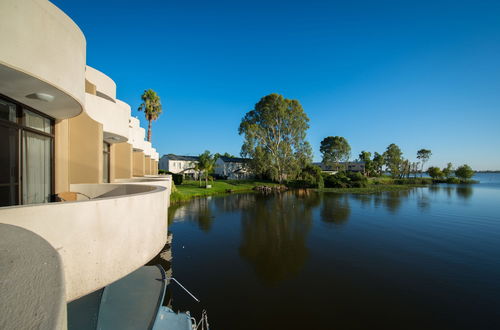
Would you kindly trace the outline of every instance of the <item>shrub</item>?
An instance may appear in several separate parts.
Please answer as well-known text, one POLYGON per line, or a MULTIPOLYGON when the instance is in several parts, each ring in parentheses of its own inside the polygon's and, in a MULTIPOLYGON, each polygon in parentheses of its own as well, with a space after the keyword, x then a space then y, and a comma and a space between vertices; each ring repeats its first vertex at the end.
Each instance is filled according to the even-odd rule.
POLYGON ((443 174, 440 168, 436 167, 429 167, 427 171, 430 177, 434 179, 438 179, 443 177, 443 174))
POLYGON ((168 174, 166 170, 160 169, 158 170, 158 174, 168 174))
POLYGON ((178 174, 172 173, 172 178, 175 185, 181 185, 183 182, 183 176, 182 174, 178 174))
POLYGON ((359 188, 367 186, 367 178, 360 173, 354 172, 338 172, 338 173, 324 177, 324 186, 328 188, 359 188))
POLYGON ((471 179, 474 174, 474 172, 471 167, 465 164, 461 166, 456 169, 455 174, 458 178, 465 179, 471 179))

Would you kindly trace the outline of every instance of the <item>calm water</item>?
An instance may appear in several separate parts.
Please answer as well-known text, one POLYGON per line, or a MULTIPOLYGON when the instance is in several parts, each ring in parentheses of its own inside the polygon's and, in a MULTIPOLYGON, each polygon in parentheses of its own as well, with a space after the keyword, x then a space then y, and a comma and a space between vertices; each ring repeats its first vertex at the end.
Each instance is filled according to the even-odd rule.
POLYGON ((212 329, 500 329, 500 175, 480 175, 481 184, 472 186, 436 186, 408 191, 370 195, 343 195, 297 191, 277 195, 239 194, 195 200, 186 205, 170 208, 173 262, 173 275, 201 299, 202 303, 197 305, 180 290, 173 290, 173 306, 177 309, 189 309, 198 315, 199 307, 207 307, 212 329))

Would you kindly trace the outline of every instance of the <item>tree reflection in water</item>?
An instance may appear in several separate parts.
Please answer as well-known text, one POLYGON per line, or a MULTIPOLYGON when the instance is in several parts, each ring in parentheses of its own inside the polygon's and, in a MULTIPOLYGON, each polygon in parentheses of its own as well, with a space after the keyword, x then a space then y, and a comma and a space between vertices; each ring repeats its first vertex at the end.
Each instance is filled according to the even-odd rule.
POLYGON ((308 256, 308 250, 306 246, 306 239, 312 224, 312 211, 320 202, 319 194, 313 192, 295 191, 270 196, 262 195, 255 195, 255 202, 252 207, 244 209, 241 214, 242 228, 242 241, 239 251, 241 256, 252 265, 259 279, 266 285, 273 286, 284 280, 295 276, 303 267, 308 256))
POLYGON ((341 225, 347 223, 351 212, 349 204, 349 195, 345 194, 330 194, 326 193, 323 196, 321 211, 321 219, 323 222, 337 225, 341 225))
POLYGON ((196 222, 201 230, 205 232, 209 232, 212 227, 215 216, 212 214, 211 203, 211 196, 206 198, 200 198, 191 200, 189 203, 185 204, 170 205, 168 212, 168 216, 169 226, 177 219, 181 219, 196 222))
POLYGON ((472 186, 468 185, 463 185, 461 186, 457 186, 456 189, 456 195, 461 198, 465 200, 469 199, 473 194, 473 190, 472 186))

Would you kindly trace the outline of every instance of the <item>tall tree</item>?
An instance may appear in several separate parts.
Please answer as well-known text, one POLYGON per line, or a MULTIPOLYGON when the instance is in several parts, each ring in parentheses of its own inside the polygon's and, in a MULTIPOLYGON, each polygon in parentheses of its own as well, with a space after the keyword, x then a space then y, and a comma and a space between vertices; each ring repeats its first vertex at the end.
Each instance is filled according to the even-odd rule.
POLYGON ((365 175, 369 176, 372 175, 373 171, 374 171, 373 166, 373 162, 371 159, 371 153, 366 151, 362 151, 358 156, 360 161, 364 162, 365 166, 365 175))
POLYGON ((385 162, 383 155, 377 152, 375 152, 372 160, 374 169, 377 173, 379 175, 383 174, 382 173, 382 168, 385 162))
POLYGON ((139 106, 138 110, 144 112, 145 116, 148 121, 148 129, 147 138, 149 142, 151 142, 152 132, 152 121, 157 120, 162 112, 162 107, 160 99, 156 92, 151 89, 147 89, 149 90, 145 90, 141 97, 143 103, 139 106))
POLYGON ((337 170, 340 168, 339 163, 348 161, 350 157, 351 149, 350 145, 344 137, 336 136, 330 136, 325 138, 321 141, 320 150, 323 156, 322 162, 328 166, 336 165, 337 170))
POLYGON ((209 174, 213 171, 215 164, 215 157, 207 150, 199 156, 198 165, 199 169, 205 173, 206 188, 208 185, 208 178, 209 174))
POLYGON ((451 162, 449 162, 448 164, 447 162, 447 167, 444 168, 443 167, 442 172, 445 178, 447 178, 447 179, 451 177, 453 173, 453 166, 451 162))
POLYGON ((383 155, 385 163, 385 164, 391 173, 392 178, 393 177, 398 177, 400 174, 400 167, 403 160, 402 157, 402 153, 400 149, 395 143, 389 145, 383 155))
POLYGON ((429 160, 432 155, 432 154, 431 150, 427 149, 419 149, 417 153, 417 157, 421 162, 421 178, 423 175, 423 171, 425 163, 429 160))
POLYGON ((287 99, 278 94, 271 94, 264 97, 255 105, 254 109, 246 113, 239 127, 239 134, 244 136, 244 141, 241 151, 241 156, 252 158, 250 165, 255 173, 261 176, 268 175, 272 178, 281 182, 285 179, 297 176, 304 164, 310 162, 312 153, 309 143, 305 140, 309 119, 298 101, 287 99))

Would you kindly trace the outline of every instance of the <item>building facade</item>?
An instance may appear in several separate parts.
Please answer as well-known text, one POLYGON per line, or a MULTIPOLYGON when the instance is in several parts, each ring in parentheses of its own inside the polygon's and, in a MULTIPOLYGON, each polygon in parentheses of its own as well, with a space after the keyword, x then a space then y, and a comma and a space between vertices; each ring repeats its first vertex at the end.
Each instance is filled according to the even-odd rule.
POLYGON ((66 303, 99 289, 125 276, 147 262, 161 250, 167 239, 167 214, 171 185, 170 176, 157 177, 159 156, 151 144, 144 139, 145 133, 137 118, 131 117, 130 105, 116 98, 116 84, 110 77, 86 64, 86 38, 77 25, 61 10, 47 0, 2 0, 0 4, 0 39, 4 45, 0 50, 0 240, 4 244, 0 250, 0 259, 10 265, 0 270, 0 285, 10 299, 2 303, 0 309, 0 328, 66 328, 66 303), (30 282, 21 270, 28 263, 36 272, 37 278, 30 282))
POLYGON ((232 180, 239 180, 250 179, 252 176, 249 170, 247 165, 249 160, 244 158, 228 157, 220 156, 216 162, 214 171, 217 176, 227 179, 232 180))
POLYGON ((198 157, 194 156, 184 156, 171 154, 167 154, 162 156, 159 164, 159 168, 165 171, 177 174, 182 174, 187 177, 197 179, 199 174, 197 170, 195 170, 196 166, 198 163, 198 157))

